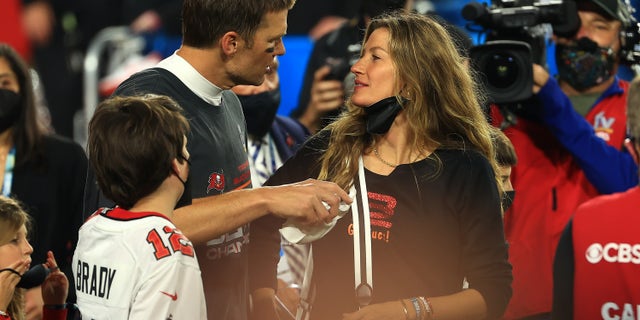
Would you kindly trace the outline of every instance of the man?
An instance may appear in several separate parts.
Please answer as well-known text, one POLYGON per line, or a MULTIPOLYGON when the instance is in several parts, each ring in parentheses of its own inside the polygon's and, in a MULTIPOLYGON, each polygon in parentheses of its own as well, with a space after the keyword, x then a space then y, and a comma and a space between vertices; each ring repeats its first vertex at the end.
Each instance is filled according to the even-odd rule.
MULTIPOLYGON (((504 130, 514 145, 519 159, 512 175, 514 188, 519 192, 510 210, 505 213, 505 232, 510 245, 510 261, 514 268, 513 296, 505 314, 507 320, 528 317, 546 319, 550 318, 552 283, 552 261, 560 235, 569 218, 578 205, 602 192, 621 191, 632 185, 634 179, 622 173, 636 169, 628 154, 621 152, 626 130, 624 106, 628 84, 615 76, 621 55, 621 31, 630 26, 632 21, 627 4, 618 0, 582 0, 577 3, 581 26, 573 38, 555 38, 559 80, 552 79, 541 66, 534 66, 534 92, 540 104, 526 106, 527 115, 520 115, 516 124, 504 130)), ((493 120, 500 124, 502 118, 493 107, 493 120)))
MULTIPOLYGON (((595 198, 579 206, 572 220, 567 226, 558 245, 554 267, 553 319, 625 319, 638 317, 636 305, 640 304, 640 296, 637 289, 640 284, 638 276, 640 259, 638 252, 640 241, 637 231, 638 211, 640 207, 640 185, 626 191, 595 198)), ((631 139, 625 144, 637 164, 640 152, 640 78, 636 77, 630 85, 627 106, 628 127, 631 139)))
POLYGON ((254 219, 270 213, 280 217, 297 217, 301 223, 309 225, 328 221, 337 214, 339 201, 351 202, 346 192, 332 183, 312 180, 274 188, 249 189, 252 184, 246 149, 246 130, 241 106, 236 96, 228 89, 240 84, 260 85, 276 56, 285 54, 285 49, 282 40, 287 28, 287 14, 295 0, 185 0, 183 4, 183 43, 174 55, 160 62, 158 66, 132 76, 116 90, 115 95, 131 95, 145 93, 165 94, 176 100, 183 108, 191 127, 187 148, 192 156, 192 167, 189 182, 193 189, 189 194, 194 198, 193 204, 177 209, 173 221, 196 246, 203 278, 209 319, 245 319, 247 315, 248 296, 247 279, 247 247, 249 235, 248 223, 254 219), (324 207, 322 200, 330 206, 329 211, 324 207))
POLYGON ((99 105, 89 125, 88 150, 92 167, 101 190, 118 205, 114 208, 104 208, 95 212, 80 229, 78 243, 72 263, 78 305, 83 318, 90 319, 116 318, 121 319, 206 319, 206 312, 200 271, 192 244, 175 226, 171 221, 176 203, 186 189, 185 182, 189 175, 189 153, 186 148, 189 124, 173 100, 164 96, 148 96, 141 97, 116 97, 106 100, 99 105))

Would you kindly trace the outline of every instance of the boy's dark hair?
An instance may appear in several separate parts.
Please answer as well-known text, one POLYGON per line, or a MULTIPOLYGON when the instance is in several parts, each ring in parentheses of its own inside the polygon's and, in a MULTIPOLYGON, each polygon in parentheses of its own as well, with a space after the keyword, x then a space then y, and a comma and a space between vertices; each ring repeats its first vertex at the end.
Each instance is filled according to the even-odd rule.
POLYGON ((197 48, 206 48, 210 47, 227 32, 232 31, 238 32, 247 42, 251 47, 254 34, 262 21, 263 16, 267 13, 291 9, 297 0, 184 0, 182 12, 182 26, 183 44, 197 48))
POLYGON ((114 97, 101 102, 89 124, 89 133, 87 149, 91 166, 96 174, 99 187, 107 197, 123 208, 129 209, 139 200, 155 191, 171 172, 171 163, 174 158, 183 163, 183 144, 190 125, 181 113, 182 109, 170 97, 155 95, 146 95, 135 97, 114 97))
POLYGON ((498 128, 492 127, 490 132, 493 143, 495 150, 496 156, 496 160, 499 166, 506 167, 514 167, 517 163, 517 156, 513 145, 507 136, 498 128))

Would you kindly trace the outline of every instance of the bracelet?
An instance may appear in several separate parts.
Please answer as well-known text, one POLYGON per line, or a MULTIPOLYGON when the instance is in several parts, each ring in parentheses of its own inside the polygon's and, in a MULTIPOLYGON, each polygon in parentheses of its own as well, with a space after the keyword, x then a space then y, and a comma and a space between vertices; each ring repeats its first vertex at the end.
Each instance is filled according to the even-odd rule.
POLYGON ((418 299, 414 297, 410 299, 414 307, 416 314, 416 320, 423 320, 422 315, 420 303, 418 299))
POLYGON ((408 310, 405 303, 403 299, 400 300, 400 301, 402 305, 403 311, 405 315, 405 320, 409 320, 409 317, 408 310))
POLYGON ((430 304, 425 297, 421 296, 419 297, 418 297, 424 306, 425 307, 426 319, 433 319, 433 314, 432 309, 430 304))
POLYGON ((11 320, 10 316, 4 311, 1 311, 0 309, 0 320, 11 320))

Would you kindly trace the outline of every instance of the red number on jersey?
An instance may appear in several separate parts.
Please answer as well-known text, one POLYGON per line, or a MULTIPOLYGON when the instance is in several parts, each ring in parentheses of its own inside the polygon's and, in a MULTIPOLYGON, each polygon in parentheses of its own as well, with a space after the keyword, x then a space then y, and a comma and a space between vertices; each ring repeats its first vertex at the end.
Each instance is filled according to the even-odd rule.
POLYGON ((154 247, 154 254, 157 260, 164 258, 174 253, 179 252, 184 255, 194 257, 194 250, 192 245, 186 237, 176 229, 165 226, 162 231, 169 236, 169 243, 171 248, 171 252, 165 243, 156 229, 152 229, 148 234, 146 240, 154 247))

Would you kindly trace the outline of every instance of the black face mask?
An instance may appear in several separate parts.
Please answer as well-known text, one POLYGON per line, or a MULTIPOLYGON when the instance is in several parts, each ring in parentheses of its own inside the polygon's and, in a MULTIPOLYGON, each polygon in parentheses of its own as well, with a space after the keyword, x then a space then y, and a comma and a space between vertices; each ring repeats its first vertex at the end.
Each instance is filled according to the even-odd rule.
POLYGON ((509 209, 512 204, 515 197, 515 191, 511 190, 513 191, 506 191, 504 192, 502 197, 501 202, 502 207, 505 212, 509 209))
MULTIPOLYGON (((182 183, 184 188, 182 196, 181 196, 176 205, 175 209, 185 206, 191 205, 192 203, 191 179, 188 177, 186 181, 183 181, 178 174, 179 173, 175 173, 177 177, 182 183)), ((182 158, 188 163, 189 167, 190 169, 191 167, 191 163, 188 159, 182 158)), ((189 175, 190 177, 191 171, 191 170, 189 170, 189 175)))
POLYGON ((50 270, 46 268, 43 264, 38 264, 26 272, 22 275, 21 279, 17 285, 17 287, 25 289, 30 289, 37 286, 41 285, 49 274, 50 270))
POLYGON ((241 102, 247 126, 248 133, 254 137, 261 138, 269 132, 280 104, 281 96, 279 88, 271 91, 267 91, 253 95, 238 95, 239 100, 241 102))
POLYGON ((0 89, 0 132, 3 132, 7 129, 14 125, 18 119, 20 115, 21 108, 20 107, 20 98, 19 94, 7 89, 0 89))
POLYGON ((389 97, 375 103, 368 107, 364 108, 366 115, 367 132, 371 134, 385 134, 390 128, 396 116, 402 109, 402 105, 400 105, 395 97, 389 97))

